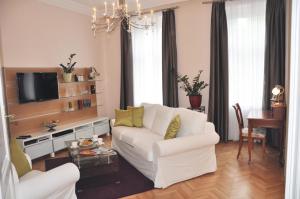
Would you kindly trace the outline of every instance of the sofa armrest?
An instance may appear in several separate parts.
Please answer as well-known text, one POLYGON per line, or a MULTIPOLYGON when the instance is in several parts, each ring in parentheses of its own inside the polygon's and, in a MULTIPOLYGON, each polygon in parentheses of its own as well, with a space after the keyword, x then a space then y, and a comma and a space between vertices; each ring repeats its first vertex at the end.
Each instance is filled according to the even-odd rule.
POLYGON ((114 127, 115 121, 115 119, 111 119, 110 122, 111 127, 114 127))
POLYGON ((172 139, 159 141, 153 144, 154 157, 159 157, 182 153, 189 151, 194 150, 208 146, 217 144, 219 141, 219 136, 217 133, 213 132, 209 132, 209 133, 205 132, 205 133, 198 135, 188 136, 184 137, 180 137, 172 139))
POLYGON ((73 185, 78 181, 80 176, 78 168, 72 163, 67 163, 63 165, 33 177, 20 182, 17 186, 17 192, 18 198, 26 199, 49 198, 53 194, 65 189, 73 185))
POLYGON ((214 124, 210 122, 206 122, 205 127, 205 133, 215 133, 215 128, 214 124))

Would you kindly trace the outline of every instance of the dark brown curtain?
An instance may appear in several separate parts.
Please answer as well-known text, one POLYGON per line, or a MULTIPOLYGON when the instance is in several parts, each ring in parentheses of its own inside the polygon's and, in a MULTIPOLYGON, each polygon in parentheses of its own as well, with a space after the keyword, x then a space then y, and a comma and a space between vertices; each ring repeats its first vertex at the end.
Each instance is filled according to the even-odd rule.
POLYGON ((214 2, 212 5, 211 26, 210 57, 210 80, 209 103, 208 120, 214 123, 217 132, 220 136, 221 141, 226 142, 228 139, 228 42, 227 23, 225 7, 225 2, 214 2))
MULTIPOLYGON (((270 109, 270 100, 272 96, 271 92, 274 86, 278 84, 284 86, 285 82, 285 0, 267 0, 266 13, 266 30, 265 39, 266 43, 265 50, 265 57, 264 80, 263 107, 263 109, 268 110, 270 109)), ((279 146, 279 134, 274 132, 274 130, 268 132, 267 139, 268 137, 268 143, 274 146, 279 146)))
POLYGON ((127 22, 123 21, 121 25, 121 31, 120 29, 121 35, 121 81, 120 102, 120 108, 122 109, 126 109, 128 105, 129 106, 133 106, 133 61, 132 46, 132 42, 131 33, 127 31, 128 27, 127 22))
POLYGON ((163 104, 170 107, 178 107, 178 94, 177 71, 177 55, 176 36, 175 15, 174 10, 163 11, 162 22, 162 71, 163 93, 163 104))

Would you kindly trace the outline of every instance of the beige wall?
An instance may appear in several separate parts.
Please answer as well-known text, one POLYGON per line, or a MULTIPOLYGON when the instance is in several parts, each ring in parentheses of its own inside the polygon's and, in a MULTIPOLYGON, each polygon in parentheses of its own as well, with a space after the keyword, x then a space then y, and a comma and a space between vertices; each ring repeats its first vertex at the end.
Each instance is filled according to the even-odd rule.
MULTIPOLYGON (((177 48, 178 52, 178 70, 179 74, 186 74, 194 76, 198 70, 204 70, 202 78, 209 83, 210 46, 210 27, 211 5, 204 5, 198 0, 192 0, 188 2, 180 4, 178 9, 176 9, 177 48)), ((108 116, 113 117, 115 108, 119 108, 120 96, 120 35, 119 30, 108 34, 104 33, 98 36, 102 41, 102 47, 101 52, 104 56, 103 63, 106 79, 106 108, 108 116)), ((186 97, 184 92, 180 89, 179 94, 179 98, 180 106, 185 107, 189 106, 188 98, 186 97)), ((206 111, 208 108, 208 100, 209 90, 207 87, 203 93, 203 103, 206 107, 206 111)))
POLYGON ((120 42, 120 29, 116 29, 113 33, 108 34, 104 32, 96 36, 101 40, 100 52, 103 56, 102 63, 101 65, 104 66, 105 88, 105 102, 106 100, 105 109, 108 117, 113 118, 114 116, 114 110, 119 108, 120 102, 120 82, 121 74, 120 65, 121 61, 120 42))
POLYGON ((90 17, 52 6, 47 5, 35 0, 0 0, 0 22, 2 34, 3 60, 4 67, 43 67, 58 66, 61 62, 65 62, 70 53, 77 53, 78 66, 89 66, 98 64, 97 46, 90 30, 90 17))
MULTIPOLYGON (((114 117, 114 109, 118 108, 120 103, 120 30, 118 29, 111 33, 102 33, 98 34, 96 39, 92 37, 90 29, 90 19, 89 17, 56 7, 47 5, 35 0, 0 0, 0 19, 3 53, 3 63, 5 67, 43 67, 58 66, 58 64, 65 61, 69 54, 74 52, 78 54, 76 59, 79 63, 78 66, 88 66, 95 65, 104 77, 99 86, 105 91, 101 96, 101 101, 105 106, 101 109, 102 113, 110 117, 114 117)), ((211 5, 203 5, 200 0, 192 0, 188 2, 180 4, 176 12, 177 39, 178 53, 178 68, 179 74, 195 75, 198 70, 204 70, 202 78, 209 83, 210 27, 210 23, 211 5)), ((186 97, 184 92, 180 89, 179 94, 180 106, 185 107, 189 106, 188 98, 186 97)), ((203 103, 208 109, 208 87, 203 93, 203 103)))
MULTIPOLYGON (((202 79, 209 83, 210 53, 210 28, 211 8, 211 4, 203 4, 198 0, 193 0, 189 2, 181 5, 176 11, 176 18, 177 40, 178 62, 178 73, 193 76, 200 70, 204 70, 203 74, 202 79)), ((180 88, 179 95, 179 100, 180 106, 184 107, 188 107, 189 103, 188 99, 184 92, 180 88)), ((208 104, 209 88, 206 88, 203 92, 203 103, 206 107, 206 112, 208 109, 208 104)))
MULTIPOLYGON (((72 53, 78 53, 74 60, 78 62, 77 67, 87 67, 94 66, 103 74, 103 70, 102 65, 103 55, 99 49, 101 45, 99 38, 94 38, 90 29, 90 17, 85 15, 80 14, 64 9, 48 5, 36 0, 0 0, 0 26, 3 54, 3 67, 58 67, 60 63, 66 63, 68 56, 72 53)), ((103 93, 97 97, 98 103, 105 104, 105 92, 104 81, 97 82, 97 88, 102 88, 103 93)), ((98 107, 100 115, 106 115, 104 107, 98 107)))

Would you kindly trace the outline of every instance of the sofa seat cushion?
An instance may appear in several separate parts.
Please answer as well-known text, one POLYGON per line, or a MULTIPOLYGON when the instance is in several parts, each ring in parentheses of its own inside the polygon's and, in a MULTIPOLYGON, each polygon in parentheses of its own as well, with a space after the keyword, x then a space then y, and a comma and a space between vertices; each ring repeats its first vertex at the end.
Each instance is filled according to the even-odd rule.
POLYGON ((120 126, 116 126, 118 127, 113 127, 112 130, 112 135, 119 140, 121 140, 122 136, 125 132, 132 131, 132 129, 136 129, 132 127, 120 126))
POLYGON ((33 170, 27 173, 19 179, 20 182, 30 179, 31 179, 39 175, 43 174, 43 172, 41 171, 35 170, 33 170))
POLYGON ((189 110, 185 108, 178 108, 174 109, 174 114, 179 114, 180 116, 181 122, 181 126, 177 134, 177 137, 181 137, 185 136, 192 135, 200 134, 205 132, 205 126, 207 119, 207 115, 203 113, 200 113, 195 111, 189 110))
POLYGON ((136 148, 136 152, 142 156, 145 160, 149 161, 153 161, 153 149, 152 147, 155 142, 159 141, 164 139, 163 136, 158 135, 150 131, 149 129, 143 128, 136 129, 132 128, 132 131, 123 133, 121 137, 121 141, 126 142, 124 143, 128 144, 133 147, 136 148))
POLYGON ((145 128, 132 128, 129 130, 123 131, 123 132, 120 138, 122 139, 119 139, 126 143, 132 146, 134 146, 134 144, 136 140, 136 139, 140 138, 141 135, 145 136, 145 139, 148 139, 146 138, 148 134, 152 134, 152 133, 149 129, 145 128))

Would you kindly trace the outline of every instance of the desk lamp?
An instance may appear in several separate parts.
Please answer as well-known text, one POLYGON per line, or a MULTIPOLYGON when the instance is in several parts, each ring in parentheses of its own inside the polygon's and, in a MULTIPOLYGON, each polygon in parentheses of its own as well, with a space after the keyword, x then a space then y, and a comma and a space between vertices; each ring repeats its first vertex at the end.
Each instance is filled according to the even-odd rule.
POLYGON ((276 85, 272 90, 273 97, 272 97, 271 101, 274 101, 278 103, 279 104, 281 99, 281 95, 282 96, 284 92, 284 88, 282 86, 278 85, 276 85))

